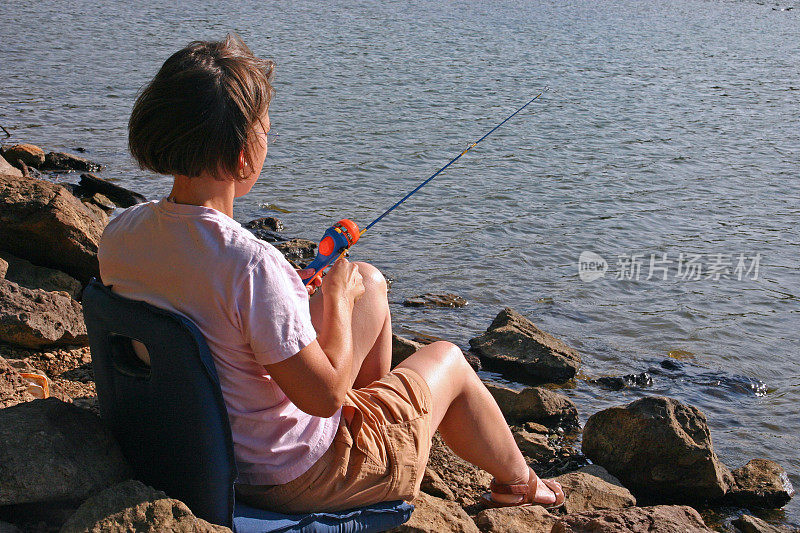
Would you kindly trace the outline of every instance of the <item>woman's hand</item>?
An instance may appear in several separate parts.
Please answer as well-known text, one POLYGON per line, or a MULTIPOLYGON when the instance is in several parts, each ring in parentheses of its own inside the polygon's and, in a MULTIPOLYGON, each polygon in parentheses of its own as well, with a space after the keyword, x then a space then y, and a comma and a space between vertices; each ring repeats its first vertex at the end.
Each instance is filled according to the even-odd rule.
POLYGON ((357 265, 342 257, 335 262, 333 266, 322 281, 321 288, 324 294, 335 297, 333 298, 341 297, 346 298, 352 305, 365 291, 363 280, 357 265))
MULTIPOLYGON (((307 291, 310 297, 315 293, 317 289, 322 284, 321 278, 318 277, 313 280, 312 283, 306 286, 307 291)), ((314 269, 299 269, 295 271, 297 272, 301 279, 303 279, 314 274, 314 269)))

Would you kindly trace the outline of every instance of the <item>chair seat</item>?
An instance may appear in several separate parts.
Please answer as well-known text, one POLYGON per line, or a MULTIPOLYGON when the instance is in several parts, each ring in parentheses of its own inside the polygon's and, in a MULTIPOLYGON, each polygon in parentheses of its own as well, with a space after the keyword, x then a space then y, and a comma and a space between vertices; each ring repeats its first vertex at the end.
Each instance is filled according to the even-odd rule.
POLYGON ((368 533, 384 531, 399 526, 409 519, 415 507, 402 501, 390 501, 346 511, 331 513, 313 513, 298 515, 281 514, 251 507, 237 501, 234 509, 233 528, 235 533, 281 533, 285 532, 320 533, 368 533))

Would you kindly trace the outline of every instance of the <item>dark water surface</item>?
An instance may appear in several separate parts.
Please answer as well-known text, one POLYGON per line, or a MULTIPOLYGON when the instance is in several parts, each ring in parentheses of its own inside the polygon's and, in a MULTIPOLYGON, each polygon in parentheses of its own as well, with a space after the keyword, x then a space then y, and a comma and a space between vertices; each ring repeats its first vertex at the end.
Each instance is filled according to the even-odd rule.
MULTIPOLYGON (((276 60, 278 67, 271 117, 280 142, 271 147, 261 181, 236 207, 237 220, 279 214, 291 233, 317 240, 329 223, 346 216, 365 224, 546 85, 552 89, 364 237, 352 257, 373 262, 395 281, 391 292, 396 330, 437 335, 462 344, 484 330, 501 307, 511 305, 580 350, 584 360, 581 379, 564 391, 577 401, 583 420, 598 410, 649 394, 666 394, 699 407, 707 416, 717 452, 733 468, 756 456, 777 460, 800 486, 800 341, 798 250, 800 115, 800 8, 782 12, 771 2, 604 2, 378 3, 220 2, 213 6, 180 2, 155 9, 136 2, 28 2, 4 0, 0 7, 0 122, 18 139, 58 151, 87 147, 87 157, 109 165, 103 174, 154 199, 168 192, 169 180, 138 171, 126 152, 126 121, 135 96, 167 56, 193 39, 219 38, 233 29, 259 54, 276 60), (653 373, 654 386, 637 391, 609 392, 586 382, 585 378, 646 371, 669 357, 682 360, 684 371, 653 373), (422 311, 398 305, 404 298, 430 290, 457 292, 471 301, 466 309, 422 311), (576 265, 582 251, 596 252, 610 264, 604 278, 582 282, 576 265), (704 267, 700 279, 678 274, 680 253, 704 267), (641 254, 640 279, 620 279, 632 254, 641 254), (735 270, 741 253, 746 271, 758 257, 758 275, 735 270), (651 253, 667 270, 650 269, 651 253), (267 204, 290 211, 276 214, 267 204)), ((800 499, 775 518, 800 523, 800 499)))

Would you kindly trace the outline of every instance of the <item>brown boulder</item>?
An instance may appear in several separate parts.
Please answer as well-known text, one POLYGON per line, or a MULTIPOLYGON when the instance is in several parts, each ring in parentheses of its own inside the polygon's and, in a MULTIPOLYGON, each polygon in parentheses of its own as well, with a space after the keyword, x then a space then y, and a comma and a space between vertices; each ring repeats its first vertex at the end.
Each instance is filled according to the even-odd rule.
POLYGON ((61 270, 85 283, 93 276, 99 276, 97 257, 97 248, 103 229, 101 223, 83 203, 61 186, 38 179, 20 180, 0 175, 0 249, 37 264, 61 270))
POLYGON ((28 289, 8 280, 0 280, 0 341, 23 347, 36 348, 58 345, 87 345, 88 339, 85 324, 83 320, 81 304, 74 300, 67 294, 28 289))
POLYGON ((574 377, 580 365, 580 357, 578 353, 563 342, 536 327, 532 322, 512 309, 506 308, 497 315, 485 334, 470 340, 471 350, 479 356, 484 369, 513 374, 515 379, 537 383, 564 382, 574 377))
POLYGON ((181 501, 170 498, 164 493, 135 480, 129 480, 110 487, 86 500, 62 526, 60 533, 125 533, 133 531, 145 533, 151 532, 176 531, 187 533, 223 533, 232 531, 227 527, 211 524, 194 516, 190 509, 181 501))
POLYGON ((273 246, 281 252, 288 261, 298 264, 311 261, 315 257, 316 253, 317 243, 306 239, 291 239, 284 242, 275 243, 273 246))
POLYGON ((8 266, 5 279, 14 282, 23 287, 30 289, 40 289, 50 292, 65 292, 76 300, 80 298, 82 286, 79 281, 65 273, 57 270, 38 266, 5 252, 0 252, 0 259, 7 261, 8 266))
POLYGON ((23 174, 21 170, 13 166, 0 154, 0 175, 5 175, 14 178, 18 179, 23 178, 23 174))
POLYGON ((18 160, 22 161, 25 165, 38 168, 44 164, 45 160, 45 152, 40 148, 32 144, 17 144, 2 148, 2 156, 11 163, 16 165, 18 160))
POLYGON ((569 514, 604 509, 620 509, 635 506, 636 500, 629 490, 619 483, 612 483, 600 477, 581 471, 565 474, 555 479, 561 483, 564 489, 566 497, 564 508, 565 512, 569 514))
POLYGON ((9 266, 8 262, 1 257, 0 258, 0 279, 4 279, 6 274, 8 270, 8 266, 9 266))
POLYGON ((443 442, 440 435, 436 433, 433 438, 428 467, 431 471, 435 472, 452 493, 455 501, 467 507, 480 503, 482 494, 487 492, 492 476, 479 468, 455 455, 443 442))
POLYGON ((145 197, 139 193, 130 190, 98 177, 90 173, 81 174, 79 184, 84 196, 89 197, 96 193, 100 193, 121 207, 129 207, 146 201, 145 197))
POLYGON ((263 217, 249 221, 243 226, 248 229, 260 229, 275 232, 283 231, 284 226, 281 220, 275 217, 263 217))
POLYGON ((474 519, 480 531, 487 533, 550 533, 551 529, 557 518, 541 506, 525 506, 523 507, 512 507, 482 510, 474 519))
POLYGON ((583 453, 594 463, 602 466, 615 476, 639 498, 662 502, 682 502, 690 503, 721 498, 726 492, 732 480, 730 472, 719 460, 715 454, 705 416, 693 406, 686 406, 673 399, 662 397, 651 397, 638 400, 625 407, 616 407, 601 411, 590 417, 584 428, 582 446, 583 453))
POLYGON ((462 507, 456 503, 438 498, 422 492, 413 501, 415 508, 410 519, 406 523, 391 531, 401 533, 478 533, 478 528, 470 517, 462 507))
POLYGON ((0 457, 4 458, 0 472, 0 506, 63 501, 79 501, 108 486, 126 479, 130 476, 130 471, 116 442, 94 414, 54 398, 26 402, 0 410, 0 457))
POLYGON ((605 510, 566 515, 553 526, 552 533, 703 533, 711 532, 697 511, 687 506, 670 506, 663 505, 650 507, 633 507, 621 510, 605 510))
POLYGON ((426 467, 421 485, 420 490, 430 495, 447 500, 454 500, 455 496, 452 490, 447 485, 438 473, 429 467, 426 467))
POLYGON ((527 387, 521 390, 517 390, 501 385, 490 383, 485 383, 486 387, 495 399, 509 424, 517 424, 530 421, 539 423, 549 427, 578 427, 578 413, 575 404, 565 396, 545 388, 537 387, 527 387))
POLYGON ((551 444, 547 433, 542 433, 527 431, 525 427, 516 426, 512 428, 512 434, 517 445, 524 456, 530 460, 538 463, 547 462, 554 458, 558 450, 551 444))
POLYGON ((751 508, 781 508, 794 496, 795 491, 784 469, 775 462, 765 459, 753 459, 743 466, 732 471, 734 482, 727 496, 733 504, 751 508))
POLYGON ((423 344, 400 336, 396 334, 392 334, 392 358, 391 367, 393 368, 412 354, 421 348, 423 344))

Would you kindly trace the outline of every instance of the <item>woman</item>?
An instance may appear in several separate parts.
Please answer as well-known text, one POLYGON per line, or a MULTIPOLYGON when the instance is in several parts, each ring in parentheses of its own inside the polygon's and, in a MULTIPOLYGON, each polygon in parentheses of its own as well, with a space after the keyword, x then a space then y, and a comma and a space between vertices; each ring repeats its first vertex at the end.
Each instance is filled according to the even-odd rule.
MULTIPOLYGON (((372 266, 340 259, 322 280, 320 290, 310 298, 298 275, 274 247, 255 238, 233 220, 233 200, 248 193, 259 176, 268 150, 272 63, 256 58, 235 35, 220 42, 195 42, 170 57, 136 101, 129 123, 129 148, 140 167, 175 177, 169 197, 131 207, 113 220, 104 231, 99 253, 101 278, 119 294, 180 313, 192 319, 204 333, 215 362, 230 419, 239 474, 237 497, 253 505, 289 513, 345 509, 385 500, 412 499, 418 493, 435 430, 455 453, 492 474, 495 480, 485 497, 487 505, 561 505, 565 495, 555 481, 539 479, 525 462, 495 401, 455 345, 440 341, 421 348, 390 372, 391 324, 384 277, 372 266)), ((139 345, 136 352, 147 362, 147 351, 139 345)))

